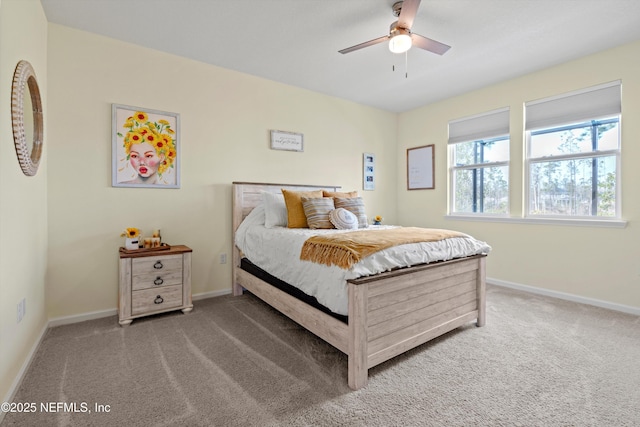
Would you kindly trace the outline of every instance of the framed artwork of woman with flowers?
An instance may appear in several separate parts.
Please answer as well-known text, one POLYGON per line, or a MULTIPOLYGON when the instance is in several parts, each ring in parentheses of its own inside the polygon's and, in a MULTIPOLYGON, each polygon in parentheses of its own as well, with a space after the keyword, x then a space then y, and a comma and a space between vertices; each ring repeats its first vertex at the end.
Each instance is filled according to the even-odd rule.
POLYGON ((179 114, 122 105, 112 104, 112 141, 113 159, 112 186, 117 187, 180 188, 179 159, 179 114))

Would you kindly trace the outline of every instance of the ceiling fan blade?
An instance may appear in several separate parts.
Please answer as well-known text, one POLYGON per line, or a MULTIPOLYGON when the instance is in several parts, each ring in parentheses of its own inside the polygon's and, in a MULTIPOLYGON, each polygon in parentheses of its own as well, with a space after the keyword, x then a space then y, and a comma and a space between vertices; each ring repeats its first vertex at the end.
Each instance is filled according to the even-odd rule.
POLYGON ((450 46, 429 38, 414 33, 413 32, 411 36, 412 40, 412 46, 414 46, 437 54, 442 55, 447 52, 450 48, 450 46))
POLYGON ((369 41, 352 46, 341 50, 339 52, 343 54, 349 53, 360 49, 381 43, 386 41, 389 40, 389 36, 384 36, 369 41))
POLYGON ((421 0, 404 0, 402 4, 401 10, 400 14, 398 18, 398 25, 400 28, 411 29, 413 22, 418 10, 419 5, 421 0))

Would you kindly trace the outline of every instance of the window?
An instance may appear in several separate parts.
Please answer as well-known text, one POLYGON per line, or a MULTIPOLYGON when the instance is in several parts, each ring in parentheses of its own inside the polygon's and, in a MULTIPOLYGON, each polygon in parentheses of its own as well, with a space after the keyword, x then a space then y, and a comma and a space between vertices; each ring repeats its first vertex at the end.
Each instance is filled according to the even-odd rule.
POLYGON ((527 153, 526 178, 528 191, 527 204, 527 214, 531 217, 544 217, 616 219, 620 217, 619 183, 620 145, 620 82, 609 84, 554 98, 525 104, 527 117, 526 126, 527 153))
POLYGON ((501 109, 476 116, 460 119, 449 123, 450 169, 450 212, 460 214, 480 214, 507 215, 509 210, 509 187, 508 183, 509 169, 509 109, 501 109))

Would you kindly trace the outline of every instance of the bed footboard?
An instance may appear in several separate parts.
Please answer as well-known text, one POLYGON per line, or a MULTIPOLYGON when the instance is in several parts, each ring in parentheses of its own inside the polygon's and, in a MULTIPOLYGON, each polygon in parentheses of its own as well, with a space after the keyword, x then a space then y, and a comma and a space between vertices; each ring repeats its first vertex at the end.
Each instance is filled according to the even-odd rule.
POLYGON ((359 389, 367 384, 368 369, 471 321, 476 320, 478 326, 483 326, 485 322, 485 256, 476 256, 411 268, 349 281, 349 387, 359 389))

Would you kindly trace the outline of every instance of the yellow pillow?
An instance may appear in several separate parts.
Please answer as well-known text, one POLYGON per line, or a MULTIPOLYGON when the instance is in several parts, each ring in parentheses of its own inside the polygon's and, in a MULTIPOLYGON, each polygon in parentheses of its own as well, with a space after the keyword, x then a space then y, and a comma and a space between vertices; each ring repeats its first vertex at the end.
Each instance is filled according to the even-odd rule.
POLYGON ((358 197, 358 193, 357 191, 345 192, 332 192, 323 190, 323 197, 344 198, 349 198, 358 197))
POLYGON ((301 197, 314 198, 318 198, 322 197, 322 190, 312 191, 293 191, 282 189, 282 191, 287 209, 288 225, 287 223, 288 228, 308 228, 308 225, 302 202, 301 197))

